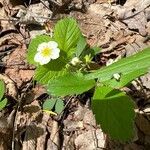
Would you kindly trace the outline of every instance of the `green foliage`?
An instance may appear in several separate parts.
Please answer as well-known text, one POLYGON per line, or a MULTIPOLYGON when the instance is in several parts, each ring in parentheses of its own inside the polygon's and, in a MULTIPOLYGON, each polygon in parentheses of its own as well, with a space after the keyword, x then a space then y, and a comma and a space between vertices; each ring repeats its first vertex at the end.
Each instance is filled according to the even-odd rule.
POLYGON ((92 60, 96 54, 100 53, 100 48, 95 46, 96 47, 89 48, 91 47, 88 47, 82 51, 81 55, 80 56, 80 57, 85 59, 90 58, 92 60))
MULTIPOLYGON (((122 141, 124 142, 130 140, 133 136, 134 132, 133 127, 133 123, 135 115, 134 110, 134 105, 130 97, 125 94, 125 93, 118 90, 115 88, 121 88, 125 86, 133 80, 138 77, 148 72, 148 70, 150 67, 150 48, 147 48, 140 52, 134 55, 127 58, 122 59, 116 62, 109 66, 104 67, 97 70, 91 70, 89 63, 95 64, 92 61, 93 57, 100 52, 100 48, 96 47, 90 48, 86 42, 86 39, 82 35, 76 21, 72 18, 66 18, 57 22, 54 29, 54 35, 52 38, 46 35, 40 35, 33 39, 29 45, 27 57, 29 63, 37 66, 35 73, 34 79, 43 84, 47 86, 48 93, 55 96, 65 96, 69 95, 80 94, 96 87, 92 101, 92 109, 95 115, 97 123, 100 124, 104 132, 109 134, 113 139, 122 141), (47 64, 41 66, 34 62, 34 58, 37 52, 38 45, 44 42, 48 42, 52 40, 57 42, 60 50, 60 56, 57 60, 52 60, 47 64), (71 62, 71 58, 78 57, 80 63, 74 66, 71 62), (120 78, 116 80, 114 77, 114 74, 119 74, 120 78)), ((64 104, 62 99, 58 98, 53 98, 55 99, 46 100, 43 105, 43 109, 48 110, 53 110, 59 114, 64 108, 64 104)), ((3 87, 0 94, 0 98, 2 98, 4 94, 4 90, 3 87)), ((6 105, 6 99, 0 106, 6 105)))
POLYGON ((43 109, 46 110, 52 110, 54 107, 57 100, 56 98, 51 98, 53 99, 46 99, 46 100, 43 104, 43 109))
POLYGON ((39 35, 37 36, 33 39, 31 41, 28 48, 27 59, 30 64, 32 64, 36 65, 38 64, 34 61, 34 57, 37 52, 38 45, 44 42, 48 42, 52 40, 52 38, 50 36, 46 35, 39 35))
POLYGON ((53 60, 47 64, 42 66, 39 65, 36 70, 35 73, 34 79, 38 81, 42 84, 47 84, 49 81, 54 79, 65 74, 67 72, 66 65, 66 64, 69 60, 69 55, 71 58, 74 52, 75 54, 75 51, 79 37, 81 36, 81 33, 79 28, 75 20, 71 18, 65 18, 65 19, 58 21, 58 22, 55 27, 54 32, 54 37, 52 38, 46 35, 40 35, 33 39, 29 45, 27 57, 27 59, 30 64, 34 64, 37 65, 36 61, 35 63, 34 60, 35 54, 37 53, 37 49, 38 45, 44 42, 48 42, 52 40, 55 40, 58 44, 58 46, 61 50, 59 59, 53 60))
POLYGON ((48 92, 53 95, 58 96, 63 96, 76 94, 80 94, 86 91, 87 91, 93 87, 94 87, 95 83, 95 81, 93 80, 86 80, 83 75, 79 74, 81 75, 75 74, 66 74, 68 75, 61 76, 52 81, 48 84, 48 92))
POLYGON ((133 73, 134 72, 139 71, 137 72, 142 71, 142 74, 144 69, 147 70, 145 73, 147 72, 150 66, 150 48, 147 48, 142 51, 132 56, 125 58, 122 59, 117 62, 116 62, 109 66, 101 68, 101 69, 94 71, 86 76, 87 79, 91 79, 98 78, 100 82, 103 82, 112 79, 113 75, 113 74, 118 73, 122 76, 133 73))
POLYGON ((58 98, 51 98, 53 99, 48 99, 44 102, 43 107, 44 110, 48 110, 49 111, 53 110, 58 114, 60 114, 64 109, 64 103, 62 99, 58 98))
POLYGON ((127 141, 132 138, 134 134, 133 125, 133 120, 135 116, 134 109, 134 105, 130 97, 129 97, 124 93, 118 90, 116 90, 110 87, 106 87, 104 86, 102 87, 97 87, 94 94, 92 101, 92 109, 95 115, 97 123, 101 125, 101 127, 105 133, 108 133, 113 139, 118 140, 123 142, 127 141))
POLYGON ((88 55, 92 58, 97 54, 100 53, 100 48, 95 46, 91 48, 88 46, 86 40, 83 35, 81 35, 77 44, 76 53, 75 52, 76 57, 84 58, 84 57, 88 55))
POLYGON ((54 33, 54 38, 57 43, 58 43, 59 47, 62 51, 66 52, 68 57, 69 57, 73 54, 75 53, 75 49, 80 36, 81 36, 81 33, 77 23, 73 18, 67 18, 63 19, 57 22, 56 26, 55 24, 54 33))
POLYGON ((77 44, 76 55, 76 57, 80 57, 81 53, 85 50, 87 43, 85 38, 81 35, 77 44))
POLYGON ((7 103, 7 99, 6 98, 0 101, 0 110, 1 110, 5 107, 7 103))
POLYGON ((3 81, 1 79, 0 82, 0 101, 2 99, 5 92, 5 85, 3 81))
POLYGON ((55 107, 55 111, 58 115, 59 114, 64 110, 64 103, 62 99, 57 99, 57 101, 55 107))
POLYGON ((99 54, 101 50, 99 47, 95 46, 90 49, 93 51, 94 55, 99 54))
POLYGON ((120 73, 120 80, 118 81, 114 78, 111 79, 103 82, 101 82, 105 85, 117 88, 120 88, 125 86, 132 81, 138 77, 145 74, 147 72, 147 68, 142 69, 138 70, 137 70, 125 75, 121 75, 120 73))
POLYGON ((51 62, 47 64, 42 66, 38 66, 35 72, 35 76, 34 79, 38 81, 39 81, 39 83, 43 84, 47 84, 49 81, 54 79, 65 74, 66 74, 67 70, 65 67, 65 63, 66 64, 60 57, 60 59, 54 60, 51 62))
POLYGON ((5 97, 3 100, 3 98, 5 91, 5 85, 3 81, 1 79, 0 82, 0 110, 1 110, 5 107, 7 103, 7 99, 5 97))

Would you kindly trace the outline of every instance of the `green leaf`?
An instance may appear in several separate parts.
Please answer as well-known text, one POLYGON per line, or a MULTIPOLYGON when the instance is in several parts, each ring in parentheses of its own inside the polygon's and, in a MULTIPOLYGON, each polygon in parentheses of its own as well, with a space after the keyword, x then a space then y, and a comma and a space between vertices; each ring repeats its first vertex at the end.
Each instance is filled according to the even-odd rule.
POLYGON ((37 52, 38 45, 44 42, 48 42, 52 40, 52 38, 50 36, 46 35, 39 35, 37 36, 33 39, 31 41, 28 48, 27 59, 30 64, 36 64, 34 65, 38 64, 34 61, 34 57, 37 52))
POLYGON ((125 58, 122 59, 117 62, 116 62, 111 65, 92 72, 87 75, 86 76, 87 79, 92 79, 99 78, 100 82, 103 82, 109 80, 113 77, 113 74, 118 73, 124 75, 131 74, 129 73, 135 72, 139 70, 139 71, 143 72, 143 69, 147 69, 145 73, 147 72, 150 67, 150 48, 147 48, 142 51, 132 56, 125 58))
POLYGON ((86 91, 87 91, 93 87, 94 87, 95 83, 95 81, 93 80, 86 80, 83 75, 78 75, 68 74, 63 76, 62 76, 55 79, 49 82, 48 87, 48 92, 53 95, 58 96, 63 96, 76 94, 80 94, 86 91))
POLYGON ((0 102, 0 110, 1 110, 5 107, 7 103, 7 99, 6 98, 1 101, 0 102))
POLYGON ((100 53, 101 50, 102 49, 96 46, 92 47, 91 50, 93 50, 94 54, 95 55, 100 53))
POLYGON ((102 82, 103 84, 114 88, 120 88, 125 86, 133 80, 140 76, 145 74, 147 71, 147 69, 143 68, 145 69, 137 70, 135 71, 125 75, 121 75, 120 73, 120 77, 121 76, 119 81, 117 81, 117 80, 113 78, 109 80, 102 82))
POLYGON ((135 116, 134 109, 134 104, 130 97, 125 94, 125 93, 118 90, 116 90, 112 89, 114 88, 102 86, 104 87, 97 87, 94 94, 92 101, 92 108, 93 112, 95 115, 97 123, 101 125, 102 130, 106 133, 109 134, 112 139, 117 140, 124 142, 130 140, 132 137, 133 139, 134 131, 134 120, 135 116))
POLYGON ((46 110, 52 110, 54 107, 57 100, 58 99, 53 98, 51 99, 47 99, 43 104, 43 109, 46 110))
POLYGON ((83 51, 86 47, 87 43, 85 38, 83 38, 85 37, 81 35, 77 44, 76 56, 79 57, 83 51))
POLYGON ((62 99, 58 98, 53 98, 51 99, 47 99, 43 104, 43 110, 46 110, 51 111, 53 108, 57 114, 59 114, 63 111, 64 107, 64 103, 62 99))
POLYGON ((56 26, 55 24, 54 33, 54 38, 55 40, 58 44, 60 49, 67 53, 68 54, 66 55, 70 57, 74 52, 75 54, 75 49, 74 49, 76 46, 78 41, 81 34, 80 30, 76 21, 72 18, 67 18, 63 19, 57 22, 56 26))
POLYGON ((4 95, 5 91, 5 84, 1 79, 0 82, 0 101, 1 101, 4 95))
POLYGON ((59 114, 64 110, 64 103, 62 99, 57 99, 57 101, 55 107, 55 111, 58 115, 59 114))
POLYGON ((82 58, 86 58, 84 57, 88 55, 91 57, 92 60, 93 58, 96 54, 100 53, 100 48, 95 46, 96 47, 89 48, 91 47, 88 47, 82 52, 80 57, 82 58))
POLYGON ((60 76, 64 76, 62 75, 66 74, 67 70, 65 68, 66 63, 60 58, 56 59, 58 60, 54 60, 47 64, 42 66, 38 66, 36 70, 35 71, 35 75, 34 79, 38 81, 38 82, 42 84, 46 84, 50 81, 48 80, 52 80, 60 76))

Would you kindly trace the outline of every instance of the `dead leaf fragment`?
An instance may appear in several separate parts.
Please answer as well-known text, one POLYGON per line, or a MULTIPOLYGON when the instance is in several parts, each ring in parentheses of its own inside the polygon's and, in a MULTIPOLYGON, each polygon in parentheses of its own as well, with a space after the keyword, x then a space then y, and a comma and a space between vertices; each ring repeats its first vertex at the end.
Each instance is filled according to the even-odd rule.
POLYGON ((17 91, 17 89, 14 82, 7 76, 5 75, 0 74, 0 80, 3 80, 4 81, 6 85, 6 89, 8 93, 7 94, 11 96, 16 100, 18 99, 16 99, 18 94, 17 91))
POLYGON ((145 119, 147 118, 143 116, 145 115, 138 113, 136 120, 137 127, 146 135, 150 135, 150 123, 148 119, 145 119))
POLYGON ((21 78, 21 79, 23 82, 27 82, 31 80, 34 74, 34 70, 19 70, 19 74, 21 78))
POLYGON ((92 150, 100 148, 101 149, 105 148, 105 144, 106 140, 104 137, 103 133, 99 131, 96 131, 96 134, 94 130, 90 130, 86 132, 83 132, 85 133, 79 135, 75 140, 75 145, 77 149, 83 150, 87 149, 85 150, 92 150), (98 141, 98 143, 94 143, 97 141, 98 141))
POLYGON ((138 0, 127 0, 124 6, 123 6, 119 9, 117 10, 118 18, 123 22, 127 24, 129 29, 131 29, 138 30, 139 32, 142 36, 146 36, 147 34, 146 28, 147 22, 147 15, 145 13, 145 9, 150 6, 149 0, 140 1, 138 0))

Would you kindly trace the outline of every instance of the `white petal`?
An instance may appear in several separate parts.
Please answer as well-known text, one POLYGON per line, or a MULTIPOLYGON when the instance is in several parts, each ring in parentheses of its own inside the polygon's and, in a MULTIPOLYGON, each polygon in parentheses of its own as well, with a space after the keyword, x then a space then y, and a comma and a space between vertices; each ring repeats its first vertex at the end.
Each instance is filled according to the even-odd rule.
POLYGON ((39 61, 43 58, 41 58, 41 53, 39 52, 35 55, 34 60, 36 62, 41 62, 39 61))
POLYGON ((40 44, 39 43, 37 50, 37 51, 41 52, 42 50, 48 46, 49 45, 45 42, 44 42, 40 44))
POLYGON ((49 63, 51 59, 50 57, 43 57, 43 59, 39 62, 41 66, 42 65, 49 63))
POLYGON ((52 53, 50 57, 52 58, 50 59, 57 59, 59 57, 60 49, 56 48, 54 49, 53 49, 52 53))
POLYGON ((57 48, 58 46, 58 44, 54 41, 49 41, 47 44, 49 45, 47 46, 53 49, 57 48))
POLYGON ((39 51, 35 56, 34 59, 34 61, 40 63, 40 65, 43 65, 48 63, 51 59, 50 57, 43 57, 39 51))

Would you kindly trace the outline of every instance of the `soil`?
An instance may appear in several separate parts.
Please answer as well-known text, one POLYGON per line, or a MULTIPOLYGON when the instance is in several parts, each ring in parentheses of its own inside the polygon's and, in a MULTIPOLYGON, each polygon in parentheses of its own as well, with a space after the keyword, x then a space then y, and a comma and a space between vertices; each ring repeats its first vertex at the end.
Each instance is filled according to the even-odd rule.
POLYGON ((45 88, 37 83, 33 81, 35 67, 28 64, 26 57, 28 45, 32 38, 39 34, 52 34, 54 25, 58 20, 67 16, 72 16, 77 20, 82 31, 89 45, 92 46, 96 45, 102 48, 100 55, 97 55, 96 59, 100 65, 105 65, 111 59, 120 59, 134 54, 150 45, 150 0, 144 0, 142 1, 136 0, 54 0, 0 0, 0 79, 6 83, 6 91, 5 95, 9 101, 9 105, 0 112, 0 150, 55 150, 59 149, 66 150, 102 150, 106 149, 111 150, 150 150, 150 73, 135 80, 130 87, 126 87, 125 91, 129 92, 133 99, 137 103, 135 126, 136 133, 134 138, 131 142, 125 143, 114 141, 107 135, 103 133, 99 125, 97 125, 93 114, 90 107, 90 98, 85 94, 78 96, 66 97, 63 103, 67 104, 62 115, 54 116, 42 111, 42 104, 48 96, 45 88))

